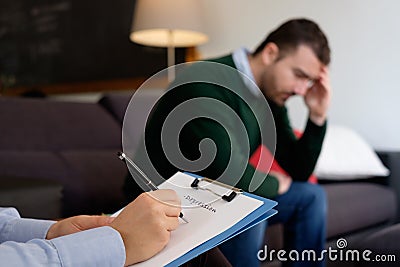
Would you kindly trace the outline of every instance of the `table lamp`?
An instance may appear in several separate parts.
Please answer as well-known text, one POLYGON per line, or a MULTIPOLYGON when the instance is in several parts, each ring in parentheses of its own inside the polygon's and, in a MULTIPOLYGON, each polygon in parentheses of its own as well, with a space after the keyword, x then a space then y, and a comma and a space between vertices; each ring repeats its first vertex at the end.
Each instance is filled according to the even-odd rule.
POLYGON ((207 41, 208 37, 202 31, 201 8, 199 0, 137 0, 132 24, 132 28, 130 36, 131 41, 144 45, 159 47, 167 47, 168 69, 168 81, 171 82, 175 77, 175 48, 178 47, 190 47, 199 45, 207 41))

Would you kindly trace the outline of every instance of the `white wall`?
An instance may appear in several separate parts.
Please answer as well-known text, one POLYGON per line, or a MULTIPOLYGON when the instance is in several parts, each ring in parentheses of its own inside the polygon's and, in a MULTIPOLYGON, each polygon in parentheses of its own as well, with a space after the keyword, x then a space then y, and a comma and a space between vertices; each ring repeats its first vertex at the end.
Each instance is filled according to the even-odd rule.
MULTIPOLYGON (((255 48, 268 32, 289 18, 298 17, 310 18, 319 24, 328 37, 332 51, 331 78, 333 90, 333 95, 329 118, 331 123, 350 126, 365 138, 375 149, 400 150, 400 125, 397 118, 400 113, 400 103, 398 99, 400 95, 400 1, 394 0, 338 0, 334 1, 322 0, 304 0, 300 1, 290 0, 203 0, 206 18, 206 32, 210 38, 210 42, 199 47, 202 57, 211 57, 225 54, 241 46, 245 46, 251 49, 255 48)), ((293 126, 303 128, 306 112, 301 99, 297 98, 289 101, 289 108, 293 126)))

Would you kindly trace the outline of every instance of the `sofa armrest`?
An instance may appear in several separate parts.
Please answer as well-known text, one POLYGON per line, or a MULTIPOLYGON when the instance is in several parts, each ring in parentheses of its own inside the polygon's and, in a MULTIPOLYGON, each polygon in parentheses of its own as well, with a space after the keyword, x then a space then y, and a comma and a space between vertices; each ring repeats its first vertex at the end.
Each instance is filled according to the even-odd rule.
POLYGON ((1 185, 0 190, 0 207, 16 207, 22 217, 46 219, 52 219, 61 217, 61 203, 63 186, 59 183, 53 180, 41 179, 29 177, 25 178, 8 176, 1 176, 0 181, 1 185))
POLYGON ((397 201, 397 217, 396 221, 399 222, 400 220, 400 151, 378 151, 377 153, 380 158, 385 166, 390 169, 390 174, 387 178, 387 185, 391 187, 394 191, 396 195, 397 201))
POLYGON ((377 151, 377 154, 382 161, 385 166, 390 170, 389 180, 391 180, 395 178, 400 176, 400 151, 377 151))
POLYGON ((129 92, 125 93, 110 93, 106 94, 99 100, 99 104, 104 108, 122 125, 126 109, 127 109, 130 100, 132 96, 132 92, 129 92))

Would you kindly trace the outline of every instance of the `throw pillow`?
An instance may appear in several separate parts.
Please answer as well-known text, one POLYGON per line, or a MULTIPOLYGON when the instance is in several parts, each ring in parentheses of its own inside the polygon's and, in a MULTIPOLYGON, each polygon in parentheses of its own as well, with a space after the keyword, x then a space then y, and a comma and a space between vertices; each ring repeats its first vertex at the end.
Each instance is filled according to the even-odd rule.
POLYGON ((384 166, 373 149, 361 136, 351 129, 341 126, 331 125, 327 127, 327 131, 320 156, 315 171, 318 179, 322 179, 339 180, 367 178, 375 176, 386 176, 389 174, 389 170, 384 166))

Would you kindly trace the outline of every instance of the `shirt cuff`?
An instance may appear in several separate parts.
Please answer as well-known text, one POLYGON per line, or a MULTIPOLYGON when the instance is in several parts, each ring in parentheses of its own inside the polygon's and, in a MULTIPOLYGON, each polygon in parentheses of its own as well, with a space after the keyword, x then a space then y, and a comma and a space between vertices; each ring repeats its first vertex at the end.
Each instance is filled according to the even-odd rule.
POLYGON ((124 266, 126 257, 124 243, 118 231, 108 226, 104 226, 56 238, 49 240, 57 250, 62 266, 124 266))
POLYGON ((32 239, 38 238, 44 240, 51 225, 52 225, 56 222, 47 220, 28 219, 16 218, 9 221, 6 226, 5 226, 1 235, 3 239, 9 241, 22 242, 26 242, 32 239))
POLYGON ((318 130, 323 129, 327 127, 327 118, 325 121, 322 125, 318 125, 315 123, 309 118, 308 119, 307 123, 306 128, 308 127, 314 130, 318 130))

